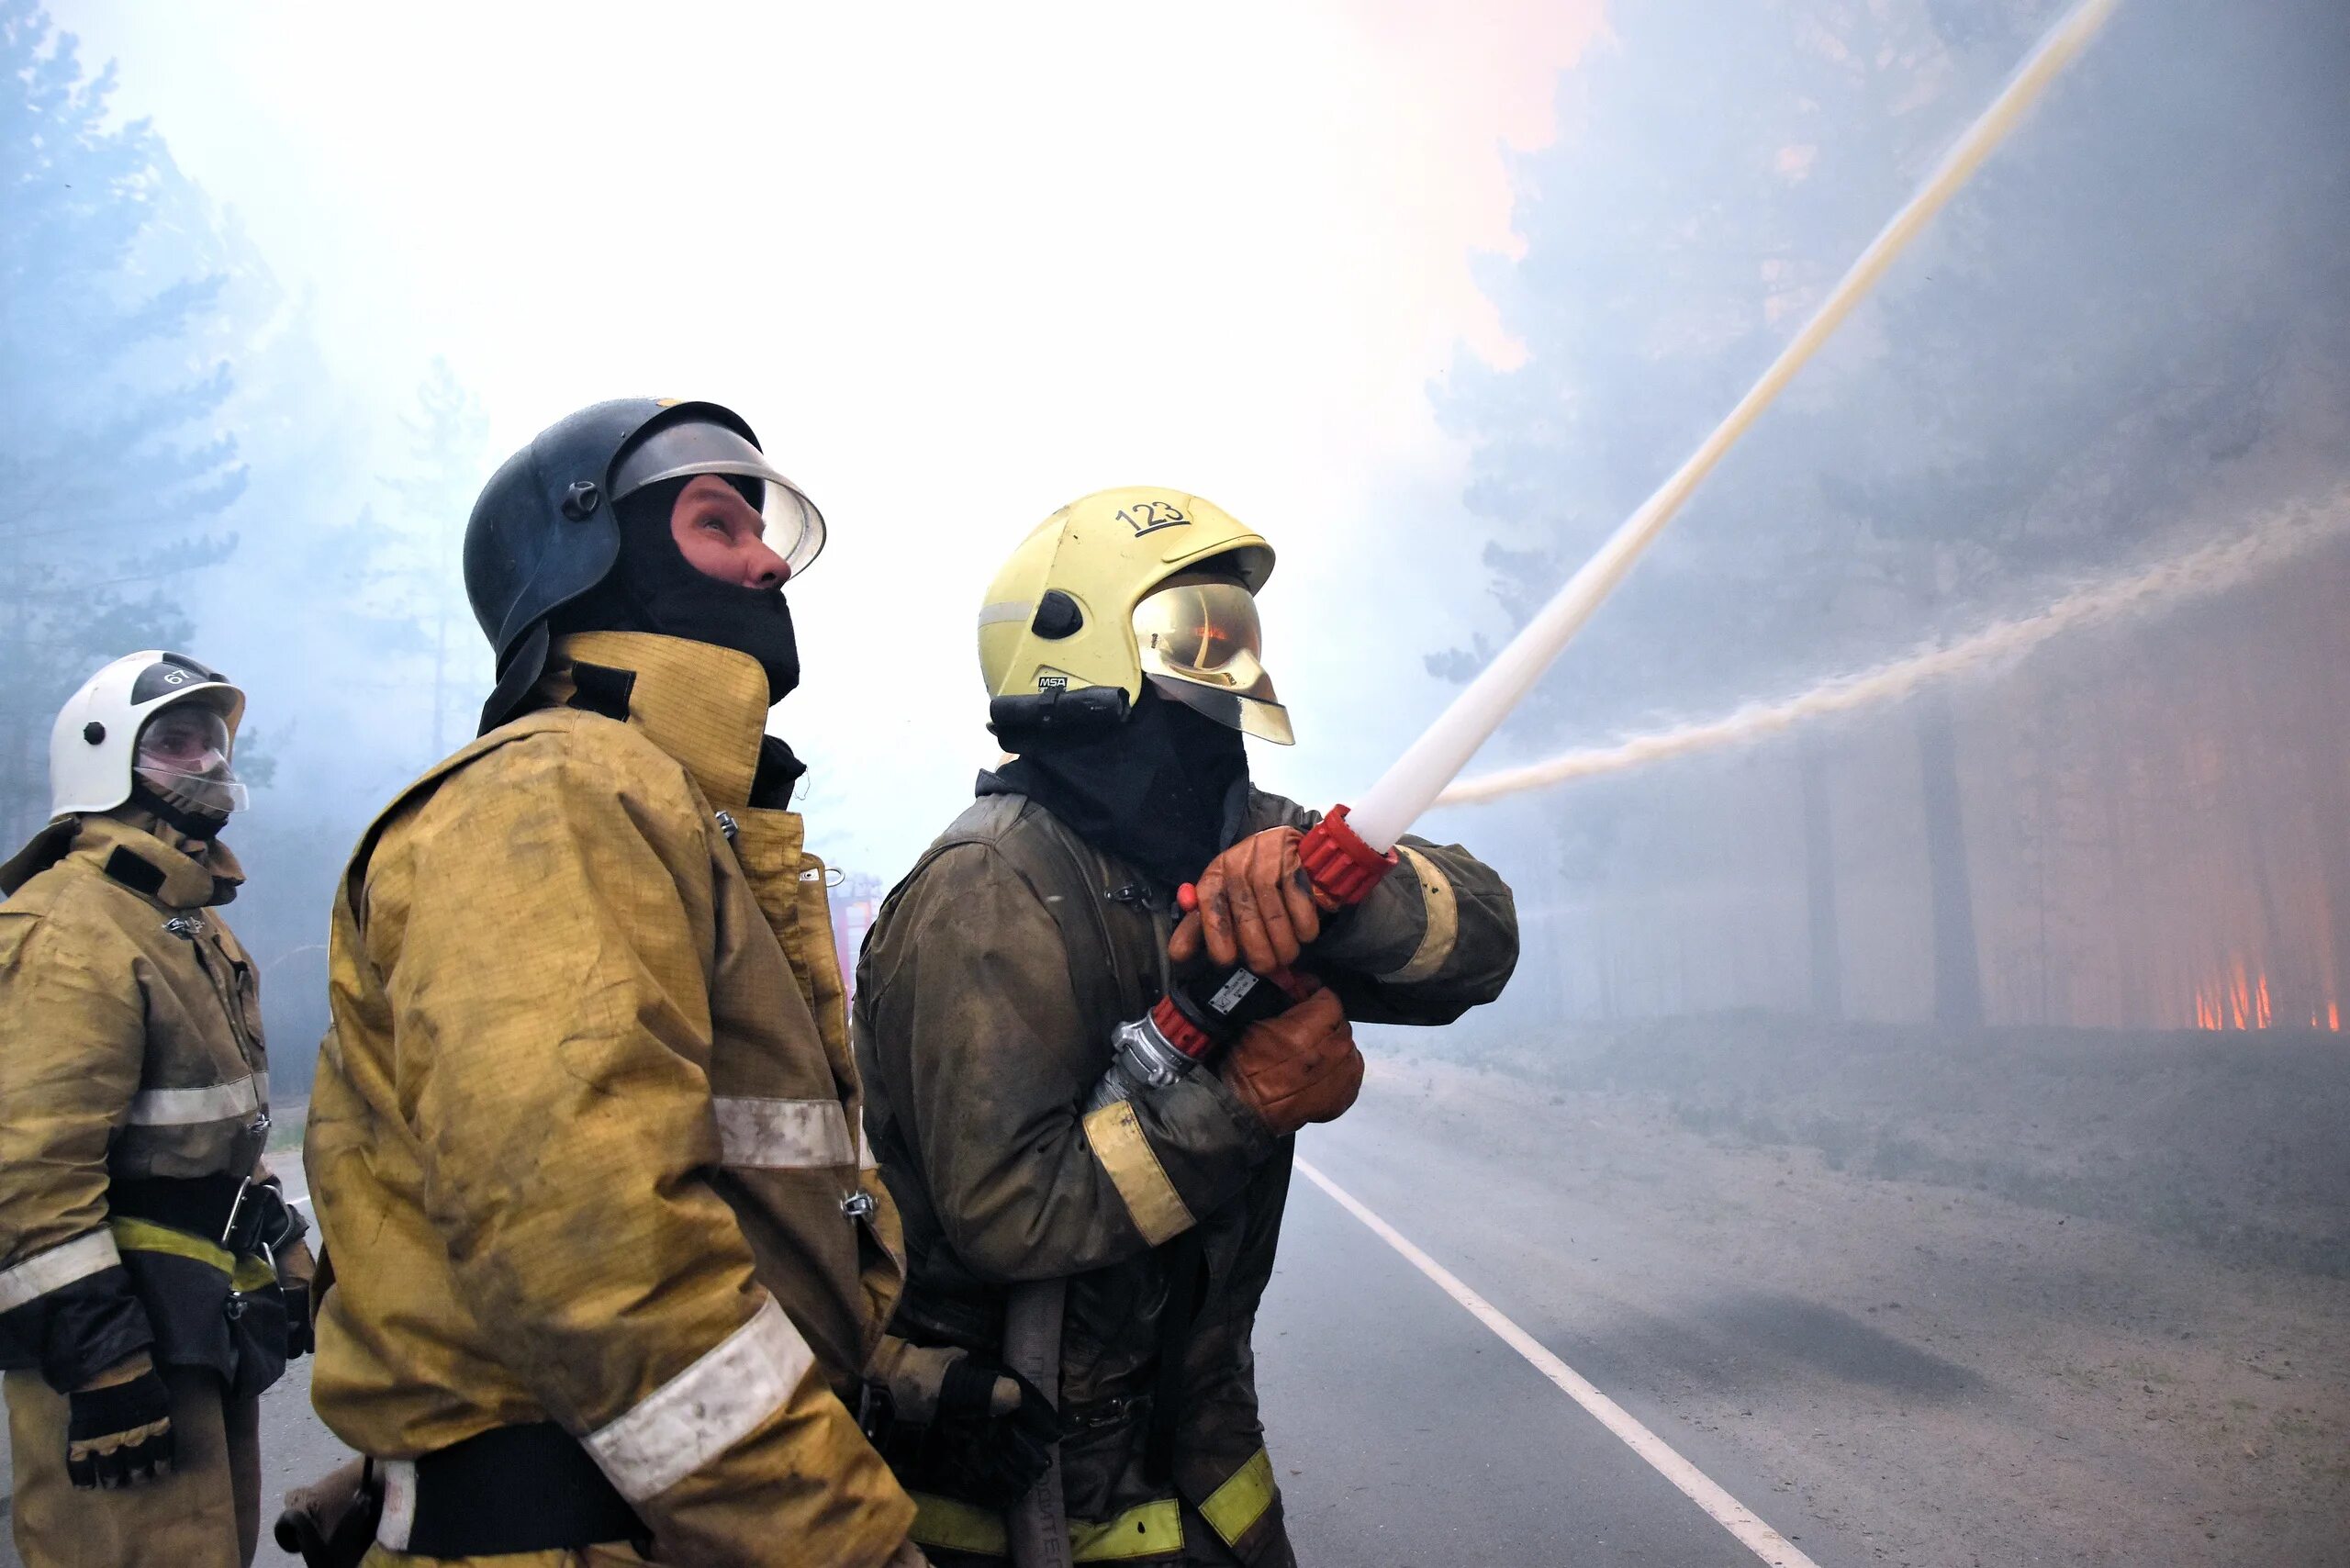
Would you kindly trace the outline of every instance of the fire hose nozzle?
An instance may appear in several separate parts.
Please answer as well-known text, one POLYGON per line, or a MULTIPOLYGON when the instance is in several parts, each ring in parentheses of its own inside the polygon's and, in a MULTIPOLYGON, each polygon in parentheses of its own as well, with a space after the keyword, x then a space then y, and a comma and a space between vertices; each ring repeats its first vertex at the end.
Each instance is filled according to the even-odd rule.
POLYGON ((1374 850, 1348 823, 1348 807, 1337 804, 1304 835, 1300 847, 1301 863, 1311 879, 1316 902, 1327 913, 1360 902, 1399 860, 1395 850, 1374 850))
MULTIPOLYGON (((1304 834, 1300 846, 1301 862, 1312 884, 1316 903, 1327 913, 1360 902, 1399 860, 1395 850, 1376 851, 1346 823, 1348 807, 1338 805, 1304 834)), ((1178 911, 1188 915, 1199 908, 1196 884, 1185 881, 1175 890, 1178 911)))

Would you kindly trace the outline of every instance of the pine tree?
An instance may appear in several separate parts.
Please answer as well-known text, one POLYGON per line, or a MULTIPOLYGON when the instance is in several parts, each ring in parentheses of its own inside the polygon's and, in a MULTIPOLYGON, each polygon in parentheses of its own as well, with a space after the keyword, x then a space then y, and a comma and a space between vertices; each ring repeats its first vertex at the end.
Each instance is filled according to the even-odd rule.
POLYGON ((206 329, 219 309, 228 274, 207 207, 148 122, 107 125, 113 71, 85 72, 74 44, 31 0, 0 0, 0 660, 10 675, 0 686, 0 837, 14 844, 46 815, 48 730, 62 699, 102 663, 135 647, 180 644, 190 629, 185 574, 224 558, 236 541, 218 524, 244 487, 246 472, 220 415, 234 385, 229 364, 207 352, 206 329))

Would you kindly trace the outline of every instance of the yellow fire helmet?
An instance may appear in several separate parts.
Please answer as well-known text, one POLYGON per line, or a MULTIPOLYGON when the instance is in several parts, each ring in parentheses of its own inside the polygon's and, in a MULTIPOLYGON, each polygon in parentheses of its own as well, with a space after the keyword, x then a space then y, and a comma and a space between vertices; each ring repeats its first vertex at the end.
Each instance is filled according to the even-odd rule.
POLYGON ((1271 574, 1275 552, 1260 534, 1203 498, 1167 488, 1138 487, 1100 491, 1061 508, 1024 539, 990 586, 979 617, 979 653, 996 718, 1034 706, 1034 722, 1051 722, 1063 700, 1095 690, 1116 714, 1140 697, 1146 677, 1162 692, 1242 733, 1281 745, 1292 744, 1292 726, 1261 662, 1261 637, 1253 598, 1271 574))

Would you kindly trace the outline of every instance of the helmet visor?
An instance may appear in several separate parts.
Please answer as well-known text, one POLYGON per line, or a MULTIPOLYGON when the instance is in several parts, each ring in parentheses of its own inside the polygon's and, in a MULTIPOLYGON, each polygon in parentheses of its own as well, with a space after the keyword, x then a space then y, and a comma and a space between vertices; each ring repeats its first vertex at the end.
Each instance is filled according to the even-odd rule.
POLYGON ((152 716, 141 729, 132 764, 138 776, 164 797, 196 811, 221 816, 246 808, 250 802, 248 790, 230 767, 232 740, 225 717, 217 710, 195 701, 181 701, 152 716))
POLYGON ((1261 630, 1253 596, 1237 581, 1177 577, 1146 597, 1136 607, 1133 621, 1141 668, 1163 692, 1245 734, 1281 745, 1292 744, 1292 728, 1261 661, 1261 630))
POLYGON ((797 486, 770 465, 755 444, 729 427, 704 420, 684 420, 659 427, 630 447, 611 474, 612 500, 616 503, 652 485, 708 474, 729 477, 761 513, 767 544, 784 559, 794 579, 811 565, 825 543, 826 526, 821 512, 797 486))

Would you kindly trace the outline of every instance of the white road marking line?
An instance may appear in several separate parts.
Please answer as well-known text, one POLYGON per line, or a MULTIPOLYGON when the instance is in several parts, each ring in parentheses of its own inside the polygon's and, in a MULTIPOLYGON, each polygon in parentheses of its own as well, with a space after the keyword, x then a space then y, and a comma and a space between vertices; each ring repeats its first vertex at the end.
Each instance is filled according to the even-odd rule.
POLYGON ((1427 1276, 1772 1568, 1818 1568, 1814 1561, 1480 1295, 1310 1163, 1299 1158, 1295 1168, 1427 1276))

